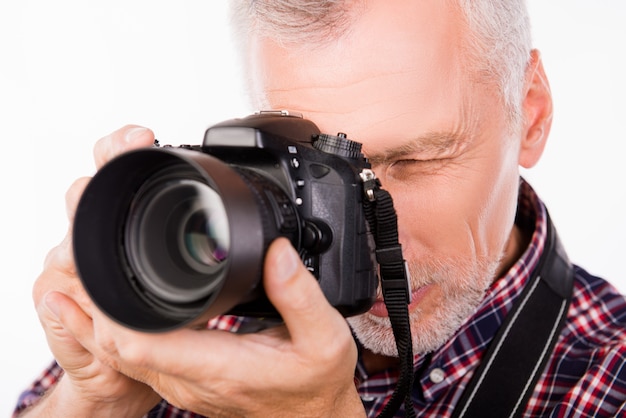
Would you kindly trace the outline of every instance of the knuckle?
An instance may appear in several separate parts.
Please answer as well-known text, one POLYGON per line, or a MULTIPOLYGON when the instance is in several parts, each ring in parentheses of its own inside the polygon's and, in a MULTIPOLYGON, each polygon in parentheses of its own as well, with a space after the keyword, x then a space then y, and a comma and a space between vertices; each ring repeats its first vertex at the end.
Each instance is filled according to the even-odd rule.
POLYGON ((97 168, 100 168, 110 160, 116 156, 131 148, 142 145, 149 145, 154 139, 154 133, 148 129, 138 125, 129 124, 98 140, 94 146, 93 153, 97 168), (141 140, 136 144, 129 143, 129 138, 133 138, 141 136, 141 140))
POLYGON ((72 247, 72 242, 69 232, 62 242, 58 245, 50 250, 46 256, 44 263, 44 270, 40 276, 41 278, 45 278, 49 276, 54 272, 60 273, 67 276, 78 276, 74 262, 72 247))
POLYGON ((123 128, 98 140, 95 144, 93 150, 93 156, 97 167, 99 168, 115 155, 115 149, 114 145, 117 136, 119 136, 119 132, 125 128, 123 128))
POLYGON ((76 270, 73 262, 73 258, 67 247, 68 243, 61 243, 49 251, 44 262, 44 268, 35 281, 33 285, 31 294, 34 302, 37 306, 45 294, 52 290, 61 291, 67 293, 73 293, 78 285, 76 270))
POLYGON ((109 362, 114 363, 117 369, 123 364, 131 369, 142 368, 145 364, 146 355, 144 346, 133 340, 132 336, 128 336, 125 330, 119 329, 117 325, 110 323, 109 319, 102 318, 99 314, 94 317, 95 341, 98 348, 104 353, 109 362))
POLYGON ((356 364, 358 353, 355 341, 348 329, 343 329, 348 327, 343 318, 339 318, 344 324, 332 320, 327 323, 327 333, 325 337, 321 337, 309 342, 308 347, 304 348, 308 354, 301 357, 306 361, 308 369, 315 374, 319 373, 321 378, 330 370, 338 371, 343 370, 352 373, 356 364))
POLYGON ((99 326, 97 324, 98 320, 94 320, 94 341, 99 350, 104 354, 107 360, 107 363, 113 364, 113 363, 117 364, 116 358, 120 358, 120 353, 124 351, 124 347, 121 346, 120 342, 116 340, 112 333, 105 327, 99 326))
POLYGON ((351 338, 349 333, 339 333, 332 338, 332 339, 324 341, 324 343, 320 345, 318 352, 321 359, 324 363, 329 364, 335 363, 339 360, 344 361, 342 360, 348 357, 356 356, 356 347, 353 338, 351 338))
POLYGON ((43 298, 50 289, 45 284, 44 276, 43 278, 41 274, 34 283, 32 289, 31 295, 35 306, 39 306, 43 298))
POLYGON ((128 364, 134 367, 141 368, 145 367, 146 359, 146 354, 141 346, 127 342, 128 341, 121 341, 123 342, 118 342, 116 347, 120 358, 123 359, 124 363, 128 364))
POLYGON ((66 210, 68 218, 71 222, 73 220, 76 208, 81 197, 88 183, 92 179, 89 177, 82 177, 77 179, 72 183, 68 189, 65 194, 66 210))

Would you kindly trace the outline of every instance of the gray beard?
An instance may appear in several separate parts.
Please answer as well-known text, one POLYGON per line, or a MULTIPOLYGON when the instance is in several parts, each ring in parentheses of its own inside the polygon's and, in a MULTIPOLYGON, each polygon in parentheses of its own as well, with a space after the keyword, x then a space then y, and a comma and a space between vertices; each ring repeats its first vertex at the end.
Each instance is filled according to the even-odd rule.
MULTIPOLYGON (((500 260, 453 260, 413 263, 409 265, 413 290, 432 283, 442 290, 442 300, 438 302, 432 312, 423 312, 419 304, 409 316, 411 326, 413 353, 418 354, 432 352, 444 345, 476 310, 484 298, 485 293, 494 279, 500 260)), ((389 318, 376 316, 369 313, 365 313, 354 317, 346 318, 360 343, 367 349, 375 353, 387 356, 397 356, 397 349, 389 318)), ((426 298, 433 296, 427 293, 426 298)))

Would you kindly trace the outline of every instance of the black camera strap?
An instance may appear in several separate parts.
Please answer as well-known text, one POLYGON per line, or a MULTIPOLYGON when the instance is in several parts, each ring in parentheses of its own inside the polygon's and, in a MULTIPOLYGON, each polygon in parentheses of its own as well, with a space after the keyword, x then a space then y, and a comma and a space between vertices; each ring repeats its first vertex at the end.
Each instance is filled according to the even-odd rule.
POLYGON ((388 313, 396 343, 400 365, 400 373, 397 385, 392 396, 377 418, 393 417, 404 402, 407 417, 412 418, 416 416, 411 396, 414 376, 413 369, 413 351, 408 306, 410 302, 409 274, 398 237, 397 217, 390 194, 381 188, 379 180, 374 177, 373 172, 364 172, 364 187, 367 199, 364 204, 364 211, 376 244, 376 257, 379 267, 383 297, 388 313))
POLYGON ((547 215, 547 234, 545 247, 535 272, 527 284, 489 347, 455 409, 453 418, 497 418, 521 416, 525 406, 553 350, 566 319, 573 289, 573 270, 549 215, 547 215))
MULTIPOLYGON (((454 411, 453 418, 495 418, 520 416, 526 403, 550 356, 565 321, 573 289, 573 269, 561 243, 550 217, 547 213, 547 234, 545 247, 534 273, 495 337, 454 411)), ((395 391, 378 418, 393 417, 404 402, 407 417, 416 417, 411 396, 414 378, 413 371, 413 354, 408 305, 410 301, 409 274, 398 239, 397 218, 392 199, 372 173, 364 173, 362 177, 367 198, 364 203, 365 213, 376 243, 376 257, 379 264, 382 289, 397 347, 400 364, 400 375, 395 391)))

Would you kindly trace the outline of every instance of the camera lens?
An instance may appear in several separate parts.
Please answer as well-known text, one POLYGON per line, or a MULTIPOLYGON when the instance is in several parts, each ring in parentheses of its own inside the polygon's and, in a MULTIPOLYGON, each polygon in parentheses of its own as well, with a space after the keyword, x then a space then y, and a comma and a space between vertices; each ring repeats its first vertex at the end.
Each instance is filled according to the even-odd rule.
POLYGON ((211 155, 195 150, 154 148, 128 152, 112 160, 98 171, 86 188, 77 207, 73 230, 74 254, 78 272, 86 291, 100 309, 122 325, 144 331, 165 331, 183 326, 204 325, 209 318, 229 312, 240 305, 261 302, 259 306, 265 306, 262 282, 263 260, 269 244, 279 236, 286 236, 295 245, 300 242, 300 223, 295 205, 274 178, 238 166, 230 165, 211 155))
MULTIPOLYGON (((200 180, 173 177, 173 168, 160 172, 145 182, 132 202, 125 235, 128 260, 136 272, 136 278, 148 294, 157 301, 179 303, 190 303, 206 297, 212 293, 222 277, 221 265, 227 258, 230 245, 229 224, 224 205, 218 193, 200 180)), ((185 176, 185 167, 179 167, 176 176, 185 176)))

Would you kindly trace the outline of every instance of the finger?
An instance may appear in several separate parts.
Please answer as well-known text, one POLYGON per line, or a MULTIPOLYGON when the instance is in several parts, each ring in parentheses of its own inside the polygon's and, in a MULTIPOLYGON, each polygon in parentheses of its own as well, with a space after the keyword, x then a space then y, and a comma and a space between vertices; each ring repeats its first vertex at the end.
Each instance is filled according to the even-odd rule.
POLYGON ((279 238, 270 247, 266 257, 264 280, 265 289, 269 299, 279 312, 283 318, 294 343, 306 345, 318 343, 323 344, 325 339, 320 336, 336 335, 350 335, 347 324, 343 318, 335 309, 330 306, 317 281, 304 266, 295 250, 287 239, 279 238))
POLYGON ((57 332, 51 332, 52 338, 51 348, 60 364, 74 367, 78 370, 83 368, 95 358, 117 370, 119 367, 114 358, 108 355, 107 347, 103 347, 96 337, 95 330, 95 316, 91 316, 84 311, 76 300, 65 294, 55 291, 49 291, 43 298, 38 310, 49 322, 43 326, 57 332))
POLYGON ((234 358, 236 349, 241 348, 236 334, 221 331, 181 329, 164 333, 155 334, 133 331, 115 323, 98 312, 94 317, 94 331, 85 330, 75 336, 85 347, 118 371, 132 378, 146 383, 156 388, 159 384, 159 375, 177 376, 190 381, 208 371, 216 376, 224 376, 238 359, 234 358), (202 365, 202 369, 198 369, 198 365, 202 365))
POLYGON ((89 318, 71 299, 59 292, 48 292, 42 299, 37 307, 37 312, 41 323, 44 329, 50 347, 55 357, 65 370, 77 369, 88 363, 92 360, 92 356, 74 337, 74 332, 71 328, 90 328, 91 322, 89 318), (71 318, 72 322, 72 326, 68 328, 64 322, 67 318, 71 318))
POLYGON ((97 169, 99 169, 114 157, 127 151, 138 148, 150 146, 154 143, 154 133, 147 128, 135 125, 127 125, 122 128, 99 140, 94 147, 94 157, 97 169))
POLYGON ((90 178, 84 177, 75 181, 70 187, 66 193, 66 210, 69 223, 67 232, 62 242, 47 253, 44 263, 44 269, 53 269, 71 276, 76 274, 76 270, 74 262, 72 244, 72 229, 75 212, 78 202, 90 178))
POLYGON ((43 264, 44 272, 49 271, 62 274, 69 277, 76 276, 77 273, 73 255, 73 249, 72 245, 71 232, 68 232, 67 234, 60 243, 49 251, 46 256, 43 264))
POLYGON ((74 182, 67 191, 65 195, 66 212, 68 220, 70 221, 70 228, 73 222, 76 208, 81 197, 85 189, 91 178, 89 177, 83 177, 74 181, 74 182))

